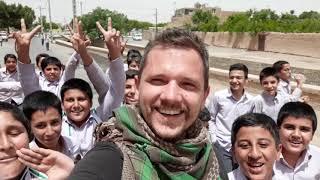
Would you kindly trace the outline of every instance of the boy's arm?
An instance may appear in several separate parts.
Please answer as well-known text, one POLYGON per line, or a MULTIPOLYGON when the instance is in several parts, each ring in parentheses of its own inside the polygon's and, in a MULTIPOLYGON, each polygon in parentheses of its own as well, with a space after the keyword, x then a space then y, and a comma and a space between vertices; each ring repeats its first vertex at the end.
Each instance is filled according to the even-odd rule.
POLYGON ((211 140, 214 144, 216 141, 216 116, 218 112, 218 98, 215 93, 214 95, 210 97, 213 97, 209 99, 209 104, 208 102, 207 109, 209 110, 211 118, 209 122, 208 121, 209 126, 209 130, 208 130, 211 137, 211 140))
POLYGON ((35 69, 33 64, 31 64, 31 61, 29 56, 29 52, 31 40, 36 33, 41 29, 41 25, 34 28, 31 32, 27 32, 26 27, 24 20, 25 19, 21 19, 21 31, 13 33, 13 36, 16 41, 15 43, 15 47, 18 57, 19 62, 18 63, 18 71, 21 83, 21 85, 25 95, 27 95, 34 91, 39 90, 41 89, 39 83, 38 77, 36 75, 35 69))
POLYGON ((97 112, 100 118, 102 119, 106 117, 110 117, 112 114, 112 110, 119 107, 123 101, 124 97, 125 81, 125 75, 123 67, 123 60, 120 58, 115 61, 112 68, 110 65, 110 69, 108 73, 110 81, 110 87, 104 99, 103 103, 97 108, 97 112))
POLYGON ((70 57, 67 63, 66 64, 65 69, 62 76, 60 81, 64 82, 70 79, 75 77, 75 72, 77 68, 79 63, 79 59, 81 59, 79 54, 76 52, 74 52, 70 57))
POLYGON ((26 96, 29 94, 38 90, 41 90, 41 87, 39 83, 39 78, 36 73, 35 70, 35 65, 33 64, 22 64, 19 60, 17 67, 18 65, 18 73, 20 80, 21 85, 24 95, 26 96))

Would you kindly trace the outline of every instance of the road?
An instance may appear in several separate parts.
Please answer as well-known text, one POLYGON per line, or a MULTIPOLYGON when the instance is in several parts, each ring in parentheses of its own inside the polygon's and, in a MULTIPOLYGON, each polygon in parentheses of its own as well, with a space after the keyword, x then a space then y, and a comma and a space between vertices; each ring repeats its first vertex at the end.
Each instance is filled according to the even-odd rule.
MULTIPOLYGON (((54 56, 61 60, 65 64, 73 52, 73 49, 66 47, 54 44, 50 44, 50 50, 46 51, 44 46, 42 46, 39 38, 35 37, 32 42, 30 51, 30 55, 32 62, 35 62, 35 56, 40 53, 47 53, 52 56, 54 56)), ((228 83, 224 80, 217 79, 211 76, 209 82, 211 90, 211 94, 217 91, 228 87, 228 83)), ((16 54, 14 50, 14 42, 12 39, 8 42, 4 42, 2 47, 0 47, 0 57, 3 58, 6 53, 11 53, 16 54)), ((108 62, 105 54, 99 53, 91 53, 91 54, 104 71, 108 66, 108 62)), ((76 71, 76 77, 89 81, 85 71, 84 70, 81 64, 76 71)), ((320 123, 318 123, 318 130, 315 134, 312 143, 320 147, 320 123)), ((316 99, 311 102, 311 105, 315 108, 318 118, 320 118, 320 100, 316 99)), ((254 87, 249 86, 248 91, 253 95, 260 94, 261 90, 254 87)), ((97 94, 94 90, 94 94, 93 103, 95 107, 97 104, 97 94)), ((132 43, 145 44, 147 41, 130 41, 127 43, 132 43)), ((1 61, 1 65, 3 68, 3 61, 1 61)))

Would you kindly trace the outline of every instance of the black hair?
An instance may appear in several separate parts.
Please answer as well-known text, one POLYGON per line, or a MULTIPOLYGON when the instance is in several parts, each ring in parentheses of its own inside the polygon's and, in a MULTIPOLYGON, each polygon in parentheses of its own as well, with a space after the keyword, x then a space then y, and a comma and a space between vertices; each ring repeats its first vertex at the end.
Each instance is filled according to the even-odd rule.
POLYGON ((313 134, 314 134, 317 128, 317 119, 316 114, 313 108, 309 105, 305 103, 299 102, 289 102, 285 104, 281 107, 281 108, 278 115, 277 124, 278 128, 280 128, 285 119, 291 116, 291 117, 300 118, 305 118, 311 121, 312 122, 312 126, 313 134))
POLYGON ((0 102, 0 111, 5 112, 7 112, 11 114, 13 118, 21 123, 25 128, 29 138, 29 140, 30 142, 33 138, 33 134, 32 136, 30 124, 24 114, 18 107, 8 103, 4 102, 0 102))
POLYGON ((249 113, 238 117, 235 121, 232 126, 231 135, 231 143, 233 148, 234 146, 236 141, 236 137, 239 131, 242 127, 260 127, 267 130, 272 136, 275 141, 276 147, 278 148, 280 143, 279 132, 277 125, 274 120, 270 117, 264 114, 260 113, 249 113))
POLYGON ((289 62, 281 60, 276 62, 275 62, 272 67, 274 68, 277 73, 278 73, 282 70, 283 66, 283 65, 288 64, 289 64, 289 62))
POLYGON ((32 117, 33 114, 38 111, 43 111, 43 112, 47 111, 47 109, 51 107, 55 109, 59 112, 60 117, 62 118, 62 111, 61 102, 59 98, 54 94, 50 92, 46 91, 36 91, 26 96, 23 102, 22 107, 23 112, 29 121, 31 121, 32 117))
POLYGON ((263 69, 262 69, 259 76, 260 84, 262 83, 263 79, 268 78, 266 77, 272 76, 276 78, 277 80, 278 81, 279 81, 279 77, 276 72, 276 70, 272 67, 267 67, 263 69))
POLYGON ((204 70, 203 72, 204 80, 204 87, 205 91, 208 87, 209 73, 209 71, 208 52, 202 40, 196 35, 190 31, 184 29, 179 29, 175 28, 171 29, 168 29, 159 34, 153 41, 149 42, 145 49, 143 58, 140 64, 139 78, 142 74, 147 62, 148 55, 153 48, 157 46, 167 47, 180 48, 189 48, 194 50, 198 53, 201 58, 204 70))
POLYGON ((77 78, 73 78, 65 82, 61 88, 60 94, 62 101, 63 101, 65 94, 65 92, 71 89, 76 89, 81 91, 85 93, 89 97, 90 101, 92 101, 93 95, 92 90, 89 84, 89 83, 84 80, 77 78))
MULTIPOLYGON (((43 58, 49 57, 49 55, 45 53, 41 53, 37 55, 36 58, 36 65, 38 66, 40 59, 43 58)), ((40 66, 41 66, 41 65, 40 64, 40 66)))
POLYGON ((60 60, 55 57, 50 56, 46 57, 43 61, 42 59, 41 65, 41 68, 43 72, 45 68, 49 65, 56 65, 61 71, 62 67, 62 64, 60 60))
POLYGON ((142 58, 142 55, 141 54, 138 50, 134 49, 130 49, 127 54, 127 64, 129 65, 133 62, 131 61, 136 61, 139 65, 142 58))
POLYGON ((139 73, 139 71, 131 69, 130 69, 125 72, 126 76, 126 80, 130 79, 134 79, 136 75, 137 76, 139 73))
POLYGON ((239 70, 244 72, 245 79, 248 79, 248 70, 247 66, 241 63, 238 63, 231 65, 229 69, 229 73, 234 70, 239 70))
POLYGON ((6 54, 4 57, 4 63, 6 63, 9 58, 11 58, 15 59, 16 63, 17 61, 17 57, 13 54, 6 54))

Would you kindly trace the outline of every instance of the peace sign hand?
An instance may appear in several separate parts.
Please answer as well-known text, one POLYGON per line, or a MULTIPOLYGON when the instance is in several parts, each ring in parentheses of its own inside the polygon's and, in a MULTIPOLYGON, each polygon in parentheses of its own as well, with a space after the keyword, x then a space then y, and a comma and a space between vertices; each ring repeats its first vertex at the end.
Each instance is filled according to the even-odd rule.
POLYGON ((88 36, 85 36, 83 32, 81 20, 79 23, 76 17, 74 20, 76 31, 76 32, 68 25, 69 30, 72 36, 71 35, 70 39, 69 39, 72 44, 73 48, 77 53, 82 54, 85 52, 86 52, 86 47, 90 45, 91 43, 91 42, 88 36))
POLYGON ((107 31, 103 28, 99 22, 97 20, 96 24, 98 28, 103 35, 104 36, 104 40, 109 51, 110 59, 110 60, 114 60, 121 56, 121 51, 122 47, 120 37, 120 31, 115 30, 117 29, 112 28, 112 21, 110 17, 108 19, 108 27, 107 31))
POLYGON ((29 51, 31 40, 34 36, 36 33, 40 31, 41 27, 40 25, 37 26, 29 32, 27 32, 25 23, 24 19, 21 19, 21 31, 15 32, 12 35, 16 41, 15 44, 15 48, 18 55, 18 59, 23 63, 30 63, 29 52, 29 51))

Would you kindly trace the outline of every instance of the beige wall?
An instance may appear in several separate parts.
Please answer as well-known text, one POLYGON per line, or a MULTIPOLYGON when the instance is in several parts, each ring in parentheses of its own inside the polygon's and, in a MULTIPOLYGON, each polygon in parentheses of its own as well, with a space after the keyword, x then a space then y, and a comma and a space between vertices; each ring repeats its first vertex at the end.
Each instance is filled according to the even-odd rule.
POLYGON ((266 36, 265 49, 265 51, 276 52, 292 54, 302 55, 307 56, 316 57, 320 58, 320 33, 286 33, 288 34, 282 33, 271 33, 266 36))
MULTIPOLYGON (((313 57, 320 58, 320 33, 280 33, 272 32, 270 33, 266 33, 264 51, 284 53, 285 54, 291 54, 307 56, 313 57)), ((223 47, 236 48, 252 50, 258 50, 258 36, 247 33, 240 33, 218 32, 195 32, 207 45, 211 45, 223 47)), ((149 31, 144 31, 144 39, 152 40, 153 33, 149 31)))

